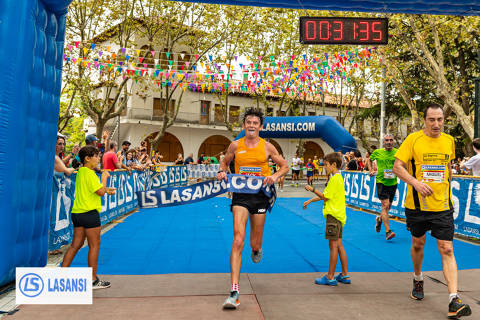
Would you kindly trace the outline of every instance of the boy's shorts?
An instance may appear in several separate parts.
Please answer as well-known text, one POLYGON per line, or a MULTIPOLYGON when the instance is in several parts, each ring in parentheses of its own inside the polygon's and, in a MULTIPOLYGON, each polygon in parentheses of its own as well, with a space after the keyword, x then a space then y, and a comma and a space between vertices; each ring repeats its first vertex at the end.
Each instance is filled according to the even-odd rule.
POLYGON ((325 239, 332 240, 337 240, 342 238, 343 228, 342 223, 331 215, 327 215, 326 220, 326 224, 325 239))
POLYGON ((95 209, 84 213, 71 213, 72 222, 75 228, 80 227, 82 227, 86 229, 100 227, 101 225, 100 221, 99 212, 95 209))

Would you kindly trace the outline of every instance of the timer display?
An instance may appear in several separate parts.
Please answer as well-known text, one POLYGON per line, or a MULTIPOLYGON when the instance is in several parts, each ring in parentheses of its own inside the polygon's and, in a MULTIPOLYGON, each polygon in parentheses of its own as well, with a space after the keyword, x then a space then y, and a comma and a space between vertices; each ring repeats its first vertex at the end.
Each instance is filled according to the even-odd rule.
POLYGON ((300 42, 303 44, 354 44, 366 45, 375 44, 379 45, 388 43, 388 18, 360 18, 338 17, 300 17, 300 42))

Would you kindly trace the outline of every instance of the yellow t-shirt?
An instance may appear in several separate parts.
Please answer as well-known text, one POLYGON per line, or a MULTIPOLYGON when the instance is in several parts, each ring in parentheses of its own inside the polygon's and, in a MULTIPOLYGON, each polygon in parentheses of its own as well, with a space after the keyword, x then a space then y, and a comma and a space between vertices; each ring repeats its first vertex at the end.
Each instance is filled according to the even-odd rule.
POLYGON ((395 157, 406 163, 407 171, 418 180, 430 186, 434 192, 432 196, 424 197, 415 190, 412 186, 408 185, 407 193, 405 201, 405 208, 410 210, 430 212, 442 212, 454 210, 453 209, 450 181, 448 166, 450 161, 455 158, 455 149, 453 136, 443 133, 437 138, 429 137, 421 130, 409 135, 402 144, 395 155, 395 157))
POLYGON ((101 182, 95 171, 86 167, 80 167, 76 176, 75 187, 75 197, 73 206, 72 213, 84 213, 96 209, 99 213, 101 210, 101 197, 95 193, 97 191, 103 187, 101 182))
POLYGON ((319 160, 317 159, 316 161, 314 158, 313 163, 314 165, 316 170, 318 170, 320 166, 319 165, 319 160))
POLYGON ((346 209, 345 196, 344 181, 342 176, 339 172, 331 177, 323 193, 328 200, 324 201, 323 212, 323 216, 326 218, 327 215, 331 215, 342 223, 342 226, 344 226, 346 222, 346 209))

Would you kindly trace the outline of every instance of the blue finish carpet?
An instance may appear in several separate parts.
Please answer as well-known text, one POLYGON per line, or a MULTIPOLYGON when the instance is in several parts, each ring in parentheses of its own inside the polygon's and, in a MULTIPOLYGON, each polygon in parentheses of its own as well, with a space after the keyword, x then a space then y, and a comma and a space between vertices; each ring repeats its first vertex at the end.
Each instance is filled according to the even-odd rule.
MULTIPOLYGON (((205 201, 183 206, 153 209, 144 209, 132 215, 102 236, 98 270, 99 274, 123 274, 128 275, 182 273, 230 273, 229 256, 233 236, 232 219, 229 209, 231 200, 223 197, 217 197, 205 201)), ((303 198, 279 198, 266 220, 263 244, 263 259, 259 264, 255 264, 250 260, 249 224, 247 228, 245 245, 243 256, 242 272, 255 273, 285 273, 326 272, 328 268, 329 251, 328 241, 324 239, 325 221, 322 215, 322 202, 312 203, 306 211, 302 209, 303 198)), ((391 220, 390 225, 397 235, 392 241, 386 242, 384 228, 379 234, 374 231, 375 219, 373 215, 347 208, 347 221, 343 233, 343 243, 347 253, 349 272, 412 272, 410 253, 411 238, 405 224, 391 220)), ((480 246, 454 240, 454 249, 459 269, 474 269, 479 267, 480 255, 480 246)), ((438 252, 435 239, 428 234, 423 267, 424 271, 442 270, 441 258, 438 252)), ((87 266, 88 247, 80 249, 71 266, 87 266)), ((341 270, 339 260, 336 269, 341 270)))

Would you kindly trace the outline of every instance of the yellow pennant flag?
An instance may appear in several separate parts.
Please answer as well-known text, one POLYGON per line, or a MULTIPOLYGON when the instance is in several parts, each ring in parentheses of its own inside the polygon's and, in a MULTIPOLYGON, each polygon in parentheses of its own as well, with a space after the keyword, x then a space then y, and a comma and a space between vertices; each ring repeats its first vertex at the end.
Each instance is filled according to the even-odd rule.
POLYGON ((140 50, 136 50, 137 56, 140 56, 140 50))
POLYGON ((83 48, 83 49, 85 56, 88 52, 88 48, 83 48))
POLYGON ((110 52, 111 47, 109 46, 105 47, 107 48, 107 52, 110 52))

